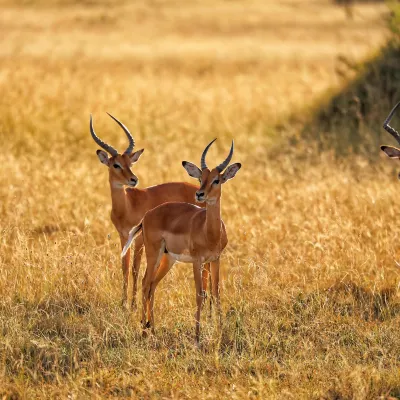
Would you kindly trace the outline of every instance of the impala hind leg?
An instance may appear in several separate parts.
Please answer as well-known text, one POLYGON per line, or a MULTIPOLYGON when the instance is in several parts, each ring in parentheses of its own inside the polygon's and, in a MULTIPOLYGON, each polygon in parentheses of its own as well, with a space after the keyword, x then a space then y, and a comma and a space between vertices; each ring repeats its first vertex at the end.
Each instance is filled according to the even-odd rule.
POLYGON ((163 241, 159 241, 158 243, 152 243, 146 244, 145 250, 146 252, 147 265, 146 270, 144 277, 142 281, 142 319, 143 329, 146 329, 152 327, 151 321, 150 304, 150 291, 152 282, 155 276, 156 271, 161 259, 165 249, 165 245, 163 241))
POLYGON ((150 306, 149 304, 150 312, 150 322, 153 332, 155 327, 154 314, 154 305, 155 291, 158 284, 165 276, 169 272, 173 265, 176 260, 168 254, 164 254, 162 258, 159 266, 155 272, 153 279, 151 283, 149 296, 150 298, 150 306))
POLYGON ((211 269, 212 291, 212 298, 216 305, 219 326, 221 327, 222 319, 221 313, 220 296, 219 282, 220 270, 220 260, 218 259, 212 262, 211 263, 211 269))
POLYGON ((196 324, 195 335, 196 339, 196 345, 199 346, 200 336, 200 323, 201 309, 203 304, 204 296, 203 290, 202 273, 202 267, 200 263, 193 263, 193 269, 196 291, 196 305, 197 307, 195 316, 196 324))
POLYGON ((136 301, 137 293, 137 282, 139 274, 140 266, 141 259, 143 251, 143 236, 141 233, 135 240, 134 253, 132 267, 133 284, 132 291, 132 298, 131 307, 134 311, 137 307, 137 303, 136 301))
MULTIPOLYGON (((129 248, 124 257, 122 257, 122 269, 123 277, 122 298, 122 307, 127 309, 128 295, 129 273, 130 254, 130 250, 129 248)), ((122 248, 123 248, 127 240, 127 238, 121 238, 121 242, 122 248)))

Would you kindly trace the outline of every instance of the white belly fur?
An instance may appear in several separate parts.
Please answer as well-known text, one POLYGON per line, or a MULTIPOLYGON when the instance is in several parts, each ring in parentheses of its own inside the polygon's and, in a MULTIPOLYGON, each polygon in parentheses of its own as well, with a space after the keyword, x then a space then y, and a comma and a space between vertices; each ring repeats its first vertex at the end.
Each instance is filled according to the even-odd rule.
POLYGON ((170 252, 169 251, 169 255, 175 259, 177 261, 187 263, 199 262, 202 264, 207 263, 213 261, 214 261, 219 257, 214 255, 207 258, 205 257, 195 258, 193 257, 189 254, 177 254, 170 252))
POLYGON ((177 254, 170 252, 168 252, 174 259, 180 262, 184 262, 189 263, 194 262, 194 258, 191 255, 187 254, 177 254))

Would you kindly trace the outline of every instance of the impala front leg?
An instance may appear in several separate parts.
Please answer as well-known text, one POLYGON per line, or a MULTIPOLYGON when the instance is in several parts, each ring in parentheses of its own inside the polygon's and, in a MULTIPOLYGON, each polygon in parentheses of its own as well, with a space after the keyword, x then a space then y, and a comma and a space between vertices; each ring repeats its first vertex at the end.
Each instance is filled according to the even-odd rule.
POLYGON ((141 233, 135 240, 134 254, 133 259, 132 268, 133 284, 131 308, 134 310, 137 308, 136 298, 137 296, 137 282, 139 274, 140 266, 141 259, 143 251, 143 236, 141 233))
MULTIPOLYGON (((129 248, 125 255, 122 259, 122 267, 123 279, 122 300, 122 306, 123 308, 127 308, 128 293, 129 273, 130 254, 130 250, 129 248)), ((122 248, 127 240, 121 240, 122 244, 122 248)))
POLYGON ((204 295, 204 300, 205 302, 207 298, 207 294, 208 280, 210 284, 210 290, 209 288, 210 294, 210 301, 209 318, 211 318, 212 314, 212 284, 210 270, 210 263, 205 263, 203 267, 202 274, 202 280, 204 295))
POLYGON ((222 319, 221 313, 220 296, 219 281, 220 269, 220 260, 218 259, 212 262, 211 263, 211 269, 212 291, 212 297, 216 304, 216 306, 218 317, 218 322, 220 327, 221 327, 222 319))
POLYGON ((200 323, 201 309, 203 304, 204 298, 202 279, 202 265, 199 263, 193 263, 193 269, 196 291, 196 304, 197 308, 195 316, 196 324, 195 334, 196 336, 196 345, 199 346, 200 336, 200 323))

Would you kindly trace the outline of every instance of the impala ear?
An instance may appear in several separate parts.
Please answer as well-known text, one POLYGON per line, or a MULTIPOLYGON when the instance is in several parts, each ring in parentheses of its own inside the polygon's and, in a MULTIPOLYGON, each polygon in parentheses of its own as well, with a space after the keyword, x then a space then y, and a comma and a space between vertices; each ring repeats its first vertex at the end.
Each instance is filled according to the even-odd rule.
POLYGON ((234 178, 236 174, 241 167, 241 165, 240 163, 236 163, 227 167, 221 178, 222 179, 222 183, 224 183, 228 180, 234 178))
POLYGON ((195 165, 189 162, 183 160, 182 165, 190 176, 194 178, 199 179, 201 178, 202 174, 201 170, 195 165))
POLYGON ((109 166, 109 159, 108 155, 105 151, 101 150, 97 150, 96 153, 101 163, 106 164, 104 165, 109 166))
POLYGON ((139 150, 130 155, 130 159, 132 163, 134 163, 138 161, 141 155, 144 151, 144 149, 140 149, 142 150, 139 150))
POLYGON ((381 145, 381 150, 385 152, 385 154, 391 158, 395 158, 399 159, 400 157, 400 149, 399 149, 395 147, 383 145, 382 147, 381 145))

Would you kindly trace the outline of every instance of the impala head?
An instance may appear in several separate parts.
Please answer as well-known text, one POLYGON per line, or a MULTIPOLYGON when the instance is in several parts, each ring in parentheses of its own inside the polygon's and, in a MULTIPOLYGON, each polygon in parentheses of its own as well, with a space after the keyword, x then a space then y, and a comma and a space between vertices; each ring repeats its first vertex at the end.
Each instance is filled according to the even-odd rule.
POLYGON ((138 178, 130 169, 133 163, 135 163, 140 157, 144 150, 144 149, 134 152, 133 151, 135 144, 134 140, 130 132, 121 122, 111 115, 108 114, 111 118, 115 120, 125 133, 129 141, 129 144, 126 150, 121 154, 111 146, 101 140, 95 133, 93 126, 92 116, 90 116, 90 132, 94 140, 103 150, 97 150, 97 155, 101 163, 105 164, 109 168, 110 180, 112 184, 118 187, 126 186, 135 187, 138 183, 138 178))
MULTIPOLYGON (((400 145, 400 134, 394 128, 389 125, 389 123, 393 116, 396 110, 400 105, 400 102, 395 105, 395 106, 391 111, 385 121, 384 120, 383 128, 393 136, 400 145)), ((400 149, 395 147, 386 145, 382 145, 381 150, 385 152, 385 154, 391 158, 399 159, 400 157, 400 149)), ((400 178, 400 173, 399 175, 399 180, 400 178)))
POLYGON ((223 162, 213 169, 210 170, 207 166, 205 159, 209 149, 216 139, 215 139, 207 145, 201 157, 201 169, 194 164, 183 160, 182 164, 190 176, 199 180, 201 185, 199 189, 196 193, 196 201, 201 202, 206 202, 212 204, 219 200, 221 193, 221 185, 227 181, 233 178, 241 167, 241 163, 235 163, 229 166, 228 165, 233 155, 234 146, 234 142, 232 141, 230 152, 227 158, 223 162))

